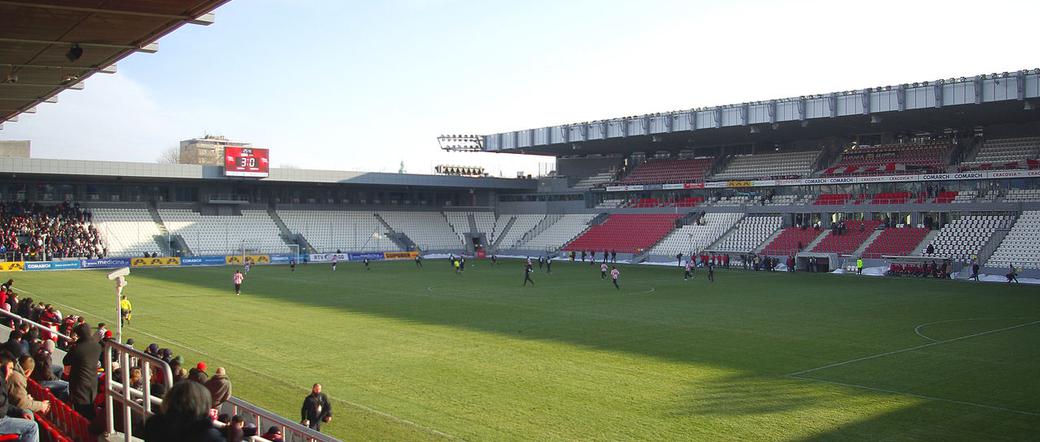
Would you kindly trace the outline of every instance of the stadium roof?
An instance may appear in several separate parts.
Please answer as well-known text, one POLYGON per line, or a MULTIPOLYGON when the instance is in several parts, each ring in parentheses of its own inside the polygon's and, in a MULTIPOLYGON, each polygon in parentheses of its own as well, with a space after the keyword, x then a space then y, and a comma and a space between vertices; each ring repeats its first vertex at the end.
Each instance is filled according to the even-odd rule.
POLYGON ((115 63, 135 52, 155 52, 158 48, 156 40, 187 23, 208 25, 214 20, 211 11, 229 0, 52 0, 12 1, 0 0, 0 123, 17 120, 18 114, 35 112, 35 107, 42 102, 55 102, 57 94, 67 89, 83 89, 83 80, 98 72, 108 73, 115 72, 115 63))
POLYGON ((537 180, 488 177, 474 177, 347 171, 271 168, 269 177, 261 179, 224 176, 224 168, 219 166, 78 160, 13 158, 0 158, 0 178, 50 177, 107 180, 131 179, 136 182, 151 181, 171 182, 176 181, 194 181, 231 182, 244 181, 274 184, 334 184, 425 187, 533 191, 537 189, 537 180))
POLYGON ((849 137, 864 133, 941 131, 950 128, 969 128, 986 125, 1040 121, 1040 69, 1034 69, 886 86, 847 91, 667 112, 513 131, 484 136, 483 150, 493 152, 550 155, 612 154, 664 150, 675 151, 694 148, 761 143, 778 143, 834 137, 849 137))

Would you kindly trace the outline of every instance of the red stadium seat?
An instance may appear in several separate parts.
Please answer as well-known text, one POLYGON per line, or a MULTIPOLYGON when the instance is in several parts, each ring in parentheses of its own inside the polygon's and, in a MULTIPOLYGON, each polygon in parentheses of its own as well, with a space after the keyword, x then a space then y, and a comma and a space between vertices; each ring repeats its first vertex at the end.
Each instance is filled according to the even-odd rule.
POLYGON ((675 228, 675 221, 681 216, 674 214, 643 214, 639 215, 623 214, 615 214, 609 216, 606 221, 599 225, 593 226, 562 249, 566 251, 574 251, 591 250, 595 251, 610 250, 615 250, 622 253, 637 253, 647 249, 658 242, 675 228))
POLYGON ((788 227, 783 230, 776 238, 763 249, 763 253, 770 255, 791 255, 800 252, 799 244, 804 249, 823 232, 812 228, 788 227))

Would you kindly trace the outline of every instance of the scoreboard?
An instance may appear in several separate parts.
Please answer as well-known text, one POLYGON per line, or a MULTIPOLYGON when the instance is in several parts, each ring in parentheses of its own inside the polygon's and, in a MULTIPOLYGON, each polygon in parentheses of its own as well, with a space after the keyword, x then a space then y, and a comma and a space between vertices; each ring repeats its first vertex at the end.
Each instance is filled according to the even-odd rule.
POLYGON ((252 177, 261 178, 269 176, 269 153, 268 149, 245 147, 227 146, 224 149, 225 167, 225 176, 234 177, 252 177))

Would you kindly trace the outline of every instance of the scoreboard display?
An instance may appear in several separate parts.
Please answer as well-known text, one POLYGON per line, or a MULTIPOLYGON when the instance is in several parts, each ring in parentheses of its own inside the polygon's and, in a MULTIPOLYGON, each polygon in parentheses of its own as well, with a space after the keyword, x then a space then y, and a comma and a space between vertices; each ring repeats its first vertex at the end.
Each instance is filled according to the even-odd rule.
POLYGON ((245 147, 226 146, 224 149, 225 165, 225 176, 234 177, 250 177, 261 178, 269 176, 269 153, 268 149, 245 147))

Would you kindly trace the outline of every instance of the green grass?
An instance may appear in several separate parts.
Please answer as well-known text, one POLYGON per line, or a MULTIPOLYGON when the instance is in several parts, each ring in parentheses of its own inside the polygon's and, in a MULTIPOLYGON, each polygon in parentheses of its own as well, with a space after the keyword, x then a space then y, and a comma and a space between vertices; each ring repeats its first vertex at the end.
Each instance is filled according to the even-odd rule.
MULTIPOLYGON (((371 271, 345 262, 335 274, 325 265, 302 266, 294 275, 285 267, 257 267, 247 276, 242 297, 231 294, 230 268, 135 269, 126 290, 135 304, 135 319, 126 334, 141 343, 158 342, 191 360, 228 368, 235 395, 294 419, 311 383, 321 381, 334 401, 335 420, 325 431, 346 440, 423 440, 449 438, 477 440, 1035 440, 1040 427, 1040 319, 1040 293, 1035 287, 829 275, 719 271, 714 285, 704 280, 704 273, 685 283, 676 268, 624 267, 620 292, 588 265, 557 263, 553 274, 535 273, 536 287, 521 287, 521 264, 512 260, 495 267, 472 260, 464 276, 453 275, 444 261, 428 261, 421 272, 410 262, 374 263, 371 271), (818 367, 931 343, 938 344, 789 376, 818 367), (946 340, 1028 323, 1017 328, 950 341, 946 340)), ((93 321, 115 321, 112 285, 101 272, 15 273, 16 286, 46 301, 81 310, 93 321)))

